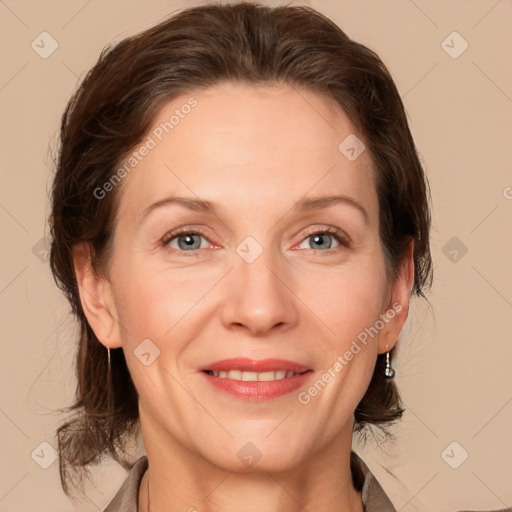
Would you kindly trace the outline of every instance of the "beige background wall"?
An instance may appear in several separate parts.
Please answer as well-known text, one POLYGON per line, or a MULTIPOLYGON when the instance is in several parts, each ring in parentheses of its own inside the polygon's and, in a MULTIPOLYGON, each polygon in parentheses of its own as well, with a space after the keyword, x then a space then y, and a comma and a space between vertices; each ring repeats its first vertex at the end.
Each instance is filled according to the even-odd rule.
MULTIPOLYGON (((335 20, 350 36, 376 50, 389 67, 404 98, 415 139, 426 165, 432 189, 434 212, 432 238, 435 280, 430 299, 434 314, 421 301, 414 304, 402 338, 396 371, 407 409, 395 443, 386 443, 377 451, 373 443, 359 449, 401 512, 499 508, 512 505, 512 278, 511 263, 512 185, 511 160, 512 68, 510 64, 512 1, 473 1, 395 0, 391 1, 313 0, 299 3, 314 6, 335 20), (462 462, 465 450, 470 456, 456 469, 451 468, 462 462)), ((59 488, 58 463, 53 460, 54 430, 61 417, 54 410, 69 403, 75 390, 72 367, 74 330, 66 305, 52 282, 44 252, 45 219, 48 213, 47 192, 52 175, 48 144, 55 141, 61 113, 80 76, 93 64, 104 45, 153 24, 174 10, 199 2, 165 1, 63 0, 59 1, 3 0, 0 4, 2 66, 0 78, 1 154, 0 226, 2 235, 0 286, 2 350, 1 365, 0 427, 1 431, 0 506, 1 512, 63 512, 75 509, 59 488), (30 45, 34 41, 40 54, 51 49, 51 40, 39 33, 47 31, 58 44, 58 49, 44 60, 30 45)), ((76 511, 101 511, 125 477, 124 471, 108 462, 95 473, 96 481, 76 511)))

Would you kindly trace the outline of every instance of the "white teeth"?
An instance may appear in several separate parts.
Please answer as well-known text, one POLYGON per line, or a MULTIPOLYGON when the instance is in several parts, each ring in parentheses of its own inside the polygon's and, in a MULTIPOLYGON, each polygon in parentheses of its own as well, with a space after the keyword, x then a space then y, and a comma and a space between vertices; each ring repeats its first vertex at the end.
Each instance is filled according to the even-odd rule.
POLYGON ((209 373, 214 376, 221 378, 228 378, 230 379, 251 382, 258 381, 268 381, 279 380, 297 375, 292 371, 287 371, 283 370, 262 372, 255 372, 235 370, 223 371, 216 371, 210 370, 209 373))
POLYGON ((270 371, 266 372, 262 372, 254 375, 256 376, 258 381, 272 381, 277 379, 276 372, 274 371, 270 371))
MULTIPOLYGON (((228 372, 224 372, 227 374, 229 373, 229 378, 231 379, 238 380, 242 380, 242 371, 238 370, 232 370, 228 372)), ((219 371, 219 376, 221 376, 220 373, 219 371)))
POLYGON ((255 372, 249 372, 243 371, 241 377, 242 377, 241 380, 244 381, 258 381, 258 376, 259 374, 255 372))

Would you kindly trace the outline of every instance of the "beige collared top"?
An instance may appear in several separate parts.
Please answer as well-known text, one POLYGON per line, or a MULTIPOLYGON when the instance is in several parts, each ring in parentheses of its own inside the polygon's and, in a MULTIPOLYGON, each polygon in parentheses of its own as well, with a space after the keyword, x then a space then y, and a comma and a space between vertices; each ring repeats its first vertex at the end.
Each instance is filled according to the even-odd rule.
MULTIPOLYGON (((138 494, 141 480, 148 466, 148 461, 146 456, 142 456, 136 462, 119 490, 104 512, 138 512, 138 494)), ((362 483, 362 499, 365 512, 396 512, 396 510, 378 482, 361 459, 352 451, 351 465, 354 471, 354 464, 358 464, 363 476, 362 483)))

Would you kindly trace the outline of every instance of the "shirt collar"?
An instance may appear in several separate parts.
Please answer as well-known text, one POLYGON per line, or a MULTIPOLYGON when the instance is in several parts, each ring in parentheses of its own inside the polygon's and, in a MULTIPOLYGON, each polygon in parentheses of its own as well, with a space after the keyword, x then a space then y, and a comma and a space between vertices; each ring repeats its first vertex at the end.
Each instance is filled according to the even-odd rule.
MULTIPOLYGON (((352 452, 350 462, 355 486, 361 491, 363 504, 365 512, 396 512, 395 508, 376 479, 362 460, 355 452, 352 452)), ((136 461, 119 490, 104 512, 138 512, 138 496, 140 484, 143 476, 148 467, 148 457, 144 455, 136 461)))

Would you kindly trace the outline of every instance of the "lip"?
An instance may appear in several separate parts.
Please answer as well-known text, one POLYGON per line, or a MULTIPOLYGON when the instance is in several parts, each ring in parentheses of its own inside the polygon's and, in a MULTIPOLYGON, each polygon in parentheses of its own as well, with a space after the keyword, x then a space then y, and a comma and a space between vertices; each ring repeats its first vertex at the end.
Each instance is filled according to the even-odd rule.
POLYGON ((245 358, 238 358, 214 362, 201 368, 200 373, 206 381, 217 389, 240 400, 260 402, 279 397, 292 392, 305 384, 311 377, 314 372, 311 368, 295 362, 278 359, 267 359, 258 361, 245 358), (218 377, 208 374, 206 370, 222 371, 235 370, 261 372, 283 370, 292 371, 298 375, 272 381, 244 381, 218 377))
POLYGON ((243 371, 262 372, 282 370, 291 371, 295 373, 303 373, 312 369, 304 365, 291 361, 280 359, 274 359, 254 360, 247 358, 233 358, 231 359, 221 360, 205 365, 199 369, 203 372, 207 370, 220 371, 238 370, 243 371))

